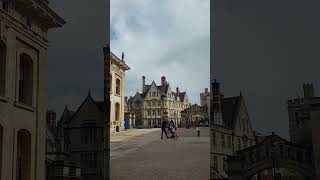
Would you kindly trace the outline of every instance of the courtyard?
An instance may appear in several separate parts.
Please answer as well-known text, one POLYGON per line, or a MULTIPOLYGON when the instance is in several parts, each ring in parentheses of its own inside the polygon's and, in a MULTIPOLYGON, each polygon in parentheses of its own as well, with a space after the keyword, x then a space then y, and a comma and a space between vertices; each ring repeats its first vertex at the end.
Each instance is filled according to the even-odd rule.
POLYGON ((178 131, 179 138, 177 140, 173 139, 160 139, 161 132, 161 128, 145 129, 133 129, 115 134, 111 134, 110 147, 111 145, 111 180, 126 180, 128 179, 135 180, 204 180, 209 179, 210 146, 209 128, 204 127, 199 129, 201 130, 201 136, 197 138, 197 133, 195 128, 185 129, 187 128, 179 128, 178 131))

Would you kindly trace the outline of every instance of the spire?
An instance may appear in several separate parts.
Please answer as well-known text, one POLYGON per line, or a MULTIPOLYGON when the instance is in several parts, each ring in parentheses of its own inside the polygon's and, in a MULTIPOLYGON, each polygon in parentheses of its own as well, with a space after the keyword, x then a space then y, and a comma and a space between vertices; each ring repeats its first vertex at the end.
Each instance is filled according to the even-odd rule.
POLYGON ((122 59, 120 60, 124 61, 124 60, 125 55, 123 51, 122 54, 122 59))
POLYGON ((91 98, 91 89, 89 87, 88 98, 90 96, 91 98))

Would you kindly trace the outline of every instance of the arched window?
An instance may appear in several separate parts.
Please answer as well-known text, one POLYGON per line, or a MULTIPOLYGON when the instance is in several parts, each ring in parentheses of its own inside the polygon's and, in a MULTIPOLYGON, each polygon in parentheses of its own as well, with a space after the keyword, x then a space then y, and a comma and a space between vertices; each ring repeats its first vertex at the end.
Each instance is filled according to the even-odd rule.
POLYGON ((17 160, 16 167, 16 180, 30 180, 30 174, 31 168, 30 170, 31 162, 31 134, 26 130, 20 130, 18 131, 17 142, 17 157, 16 162, 17 160))
POLYGON ((20 72, 19 81, 19 102, 21 102, 25 104, 32 105, 33 93, 33 64, 32 60, 30 56, 26 54, 21 54, 20 57, 20 61, 19 74, 20 72))
POLYGON ((119 95, 120 95, 120 87, 121 89, 120 84, 120 79, 116 79, 116 94, 119 95))
POLYGON ((121 104, 117 103, 115 105, 115 119, 116 121, 120 121, 120 105, 121 104))
POLYGON ((0 40, 0 96, 5 96, 5 86, 6 70, 6 46, 4 42, 0 40))

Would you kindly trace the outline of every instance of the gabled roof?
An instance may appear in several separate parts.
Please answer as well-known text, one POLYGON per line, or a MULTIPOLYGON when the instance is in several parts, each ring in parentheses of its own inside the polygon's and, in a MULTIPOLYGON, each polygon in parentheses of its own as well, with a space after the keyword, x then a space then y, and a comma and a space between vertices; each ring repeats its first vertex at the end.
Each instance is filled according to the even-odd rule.
POLYGON ((230 128, 233 128, 233 124, 234 125, 238 110, 241 100, 241 96, 235 96, 237 97, 224 98, 222 104, 222 117, 225 125, 230 128))

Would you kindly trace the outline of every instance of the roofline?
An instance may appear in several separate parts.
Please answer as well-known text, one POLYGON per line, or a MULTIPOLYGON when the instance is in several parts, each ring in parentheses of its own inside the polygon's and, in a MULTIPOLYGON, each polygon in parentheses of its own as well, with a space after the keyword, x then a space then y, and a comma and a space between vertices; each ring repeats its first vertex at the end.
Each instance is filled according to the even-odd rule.
POLYGON ((34 3, 38 5, 50 15, 52 19, 56 21, 58 25, 57 27, 61 27, 67 22, 61 17, 52 9, 46 4, 44 4, 44 2, 40 0, 30 0, 32 1, 36 2, 34 3))
POLYGON ((117 60, 115 61, 120 64, 120 65, 124 67, 125 70, 130 70, 131 68, 124 62, 119 58, 112 52, 110 50, 111 58, 112 60, 113 58, 117 60))

